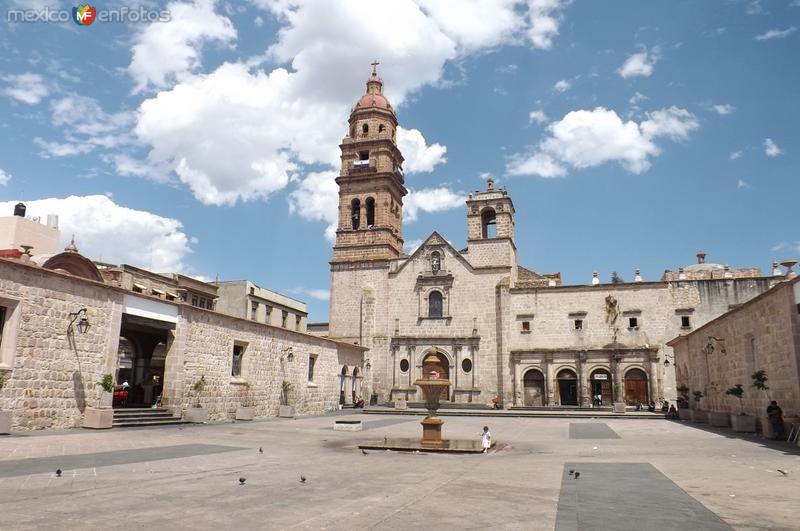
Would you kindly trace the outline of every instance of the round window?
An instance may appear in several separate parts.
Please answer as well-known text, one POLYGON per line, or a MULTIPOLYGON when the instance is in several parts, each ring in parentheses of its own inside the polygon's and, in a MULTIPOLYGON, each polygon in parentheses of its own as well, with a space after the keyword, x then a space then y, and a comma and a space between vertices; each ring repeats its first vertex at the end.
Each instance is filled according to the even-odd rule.
POLYGON ((401 372, 406 373, 409 369, 409 361, 406 359, 402 359, 400 362, 400 368, 401 372))
POLYGON ((469 359, 463 359, 461 364, 463 372, 468 373, 472 370, 472 361, 469 359))

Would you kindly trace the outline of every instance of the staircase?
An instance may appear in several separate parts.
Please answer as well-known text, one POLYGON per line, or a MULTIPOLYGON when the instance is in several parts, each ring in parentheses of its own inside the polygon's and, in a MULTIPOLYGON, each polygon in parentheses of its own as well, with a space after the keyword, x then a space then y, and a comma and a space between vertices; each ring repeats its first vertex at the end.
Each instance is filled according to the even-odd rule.
POLYGON ((113 428, 156 426, 182 424, 189 424, 190 422, 174 416, 167 410, 163 408, 119 408, 114 410, 113 428))

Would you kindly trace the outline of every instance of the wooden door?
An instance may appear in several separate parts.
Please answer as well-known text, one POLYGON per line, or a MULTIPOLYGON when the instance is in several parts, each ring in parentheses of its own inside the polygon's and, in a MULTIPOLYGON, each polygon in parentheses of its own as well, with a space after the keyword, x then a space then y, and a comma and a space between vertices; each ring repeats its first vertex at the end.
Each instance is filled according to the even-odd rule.
POLYGON ((625 392, 625 402, 629 405, 635 405, 640 403, 644 404, 648 404, 648 398, 647 381, 639 379, 632 379, 626 377, 624 386, 625 392))

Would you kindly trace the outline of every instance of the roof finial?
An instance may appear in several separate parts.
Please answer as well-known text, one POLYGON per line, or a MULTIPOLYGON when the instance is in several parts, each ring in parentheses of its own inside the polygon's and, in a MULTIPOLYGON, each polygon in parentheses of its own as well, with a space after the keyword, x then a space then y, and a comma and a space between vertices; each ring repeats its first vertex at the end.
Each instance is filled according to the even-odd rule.
POLYGON ((377 71, 376 70, 378 65, 380 64, 376 58, 371 64, 371 65, 373 68, 372 75, 375 76, 377 75, 377 71))
POLYGON ((74 235, 74 233, 69 244, 65 247, 64 251, 67 252, 71 252, 78 253, 78 250, 75 244, 74 235))

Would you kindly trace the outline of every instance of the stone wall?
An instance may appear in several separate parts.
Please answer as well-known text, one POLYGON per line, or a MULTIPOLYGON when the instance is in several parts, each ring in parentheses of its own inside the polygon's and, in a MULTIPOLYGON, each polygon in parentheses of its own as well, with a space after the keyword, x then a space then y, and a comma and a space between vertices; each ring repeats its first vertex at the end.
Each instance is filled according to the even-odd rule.
MULTIPOLYGON (((19 261, 0 259, 0 304, 8 309, 0 347, 0 370, 6 371, 7 381, 0 394, 0 408, 13 410, 13 430, 74 427, 80 425, 86 406, 99 405, 99 382, 105 374, 117 372, 118 348, 124 301, 130 298, 148 300, 152 298, 134 296, 123 289, 43 269, 19 261), (91 326, 85 334, 67 331, 72 313, 84 307, 91 326)), ((336 408, 339 400, 341 366, 358 367, 364 375, 362 348, 189 306, 158 300, 159 304, 178 308, 178 318, 166 344, 163 404, 178 413, 198 401, 208 408, 212 421, 232 418, 238 405, 255 405, 257 417, 275 415, 279 407, 281 383, 286 379, 294 385, 289 400, 299 414, 319 414, 336 408), (231 371, 234 342, 246 346, 241 376, 232 378, 231 371), (199 397, 191 387, 202 376, 207 384, 199 397), (316 358, 313 382, 308 379, 309 355, 316 358)))
POLYGON ((798 314, 798 299, 792 291, 798 281, 780 283, 764 294, 712 321, 688 335, 671 342, 675 350, 678 369, 678 383, 687 385, 692 393, 700 390, 705 396, 698 405, 692 400, 692 406, 706 410, 739 413, 739 402, 737 398, 725 394, 725 390, 741 383, 745 391, 742 402, 744 413, 764 417, 769 400, 777 400, 787 417, 800 415, 800 320, 798 314), (753 388, 751 375, 758 370, 764 370, 769 378, 768 384, 770 388, 766 393, 753 388), (706 347, 711 343, 713 351, 706 347))

